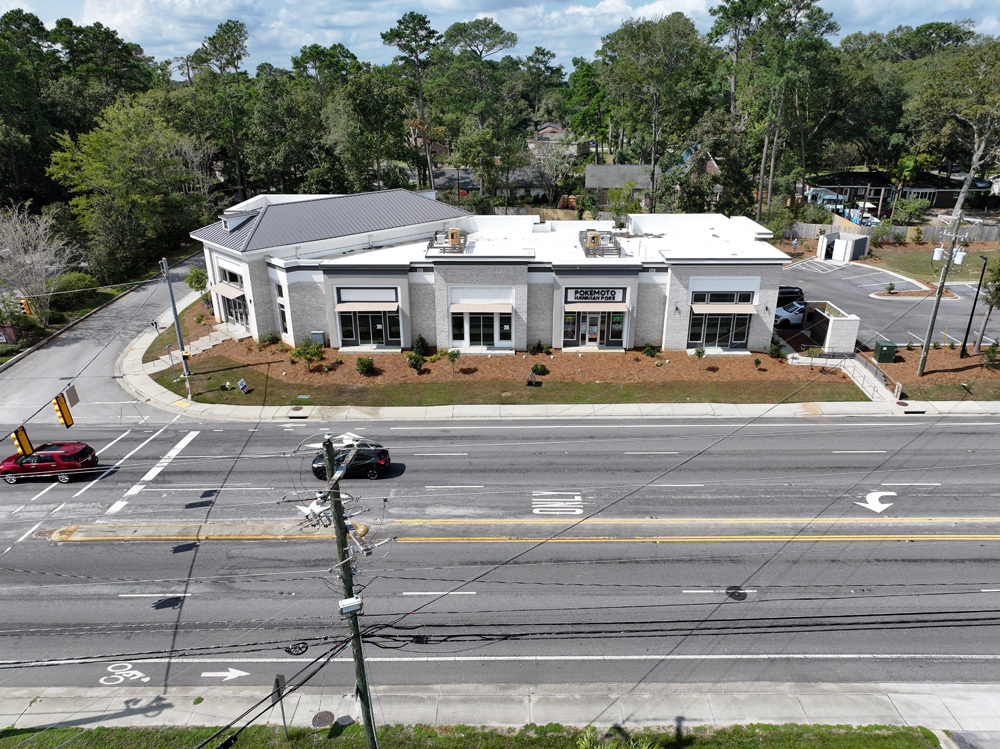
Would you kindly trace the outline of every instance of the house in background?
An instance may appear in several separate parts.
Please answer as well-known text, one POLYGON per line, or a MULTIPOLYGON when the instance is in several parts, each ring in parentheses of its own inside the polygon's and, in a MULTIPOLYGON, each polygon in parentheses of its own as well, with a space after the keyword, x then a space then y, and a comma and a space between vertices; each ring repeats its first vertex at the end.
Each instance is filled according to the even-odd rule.
POLYGON ((338 196, 260 196, 228 210, 218 222, 191 233, 203 245, 212 296, 222 321, 242 326, 256 339, 274 333, 291 346, 314 340, 347 352, 399 352, 421 334, 430 345, 470 353, 510 354, 535 342, 571 351, 620 351, 649 344, 666 349, 762 351, 770 344, 781 268, 791 259, 767 242, 772 232, 746 218, 707 214, 630 214, 624 231, 614 231, 610 221, 540 221, 538 216, 478 216, 439 202, 428 195, 402 190, 338 196))
MULTIPOLYGON (((814 189, 821 188, 836 192, 844 196, 846 205, 850 205, 856 201, 871 203, 877 216, 883 216, 888 214, 895 199, 896 187, 890 175, 885 172, 848 171, 815 176, 807 179, 807 186, 814 189)), ((900 199, 927 198, 932 208, 951 208, 955 206, 964 180, 922 171, 916 173, 903 188, 900 199)), ((984 180, 975 180, 968 193, 969 197, 988 194, 989 189, 984 180)))

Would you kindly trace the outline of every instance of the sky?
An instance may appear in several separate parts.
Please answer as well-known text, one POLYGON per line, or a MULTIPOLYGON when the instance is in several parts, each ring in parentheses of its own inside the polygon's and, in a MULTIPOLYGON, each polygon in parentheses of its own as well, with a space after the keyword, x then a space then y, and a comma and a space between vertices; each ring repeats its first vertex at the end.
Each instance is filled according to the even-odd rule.
MULTIPOLYGON (((490 15, 507 30, 518 34, 519 45, 508 53, 525 57, 538 45, 556 53, 558 62, 570 73, 573 57, 593 58, 602 38, 629 18, 654 17, 680 11, 690 17, 700 31, 707 32, 713 20, 708 10, 720 0, 449 0, 341 0, 333 2, 318 0, 0 0, 0 12, 19 7, 38 16, 51 29, 58 18, 69 18, 79 26, 99 22, 116 30, 125 41, 137 43, 157 61, 190 53, 223 22, 232 18, 247 24, 249 57, 245 65, 252 72, 260 62, 268 62, 278 67, 291 68, 290 58, 306 45, 314 43, 326 46, 342 42, 360 59, 379 64, 389 63, 395 51, 381 44, 380 32, 390 29, 403 14, 412 10, 426 15, 434 28, 442 32, 453 23, 490 15)), ((888 31, 899 25, 917 26, 926 22, 971 19, 977 32, 1000 36, 1000 4, 993 0, 831 0, 820 0, 819 4, 834 15, 843 36, 857 31, 888 31)))

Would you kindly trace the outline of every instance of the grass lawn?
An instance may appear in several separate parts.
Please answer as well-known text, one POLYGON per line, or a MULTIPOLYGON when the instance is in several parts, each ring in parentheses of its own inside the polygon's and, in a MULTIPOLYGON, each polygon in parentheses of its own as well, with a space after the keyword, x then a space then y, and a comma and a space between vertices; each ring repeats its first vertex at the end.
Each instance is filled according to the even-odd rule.
MULTIPOLYGON (((191 383, 194 399, 200 402, 245 405, 349 405, 367 407, 454 405, 621 403, 673 403, 696 402, 727 403, 759 403, 829 401, 867 401, 858 388, 849 381, 833 383, 806 383, 799 381, 723 381, 706 383, 683 381, 648 383, 579 383, 544 380, 541 387, 529 388, 521 381, 497 381, 435 382, 382 385, 373 377, 371 385, 349 386, 338 385, 314 386, 282 382, 279 374, 288 364, 276 363, 270 367, 270 378, 260 371, 223 357, 207 357, 193 361, 191 383), (228 381, 234 386, 241 378, 246 380, 250 392, 244 396, 239 390, 224 391, 220 388, 228 381)), ((180 395, 186 394, 183 382, 173 382, 174 374, 168 370, 155 376, 154 381, 180 395)))
MULTIPOLYGON (((927 729, 890 726, 805 726, 787 725, 755 725, 718 729, 700 728, 688 729, 679 740, 672 732, 630 731, 628 735, 635 740, 660 749, 797 749, 804 747, 823 749, 929 749, 940 746, 937 740, 927 729)), ((620 737, 586 736, 583 732, 552 724, 545 726, 528 726, 519 730, 489 730, 466 727, 386 726, 378 730, 380 745, 397 749, 579 749, 585 747, 629 748, 631 743, 620 737)), ((45 731, 41 729, 8 729, 0 731, 0 749, 54 749, 67 743, 74 749, 188 749, 211 736, 215 728, 173 728, 154 729, 120 728, 103 729, 59 728, 45 731)), ((240 734, 236 746, 242 749, 269 749, 324 746, 339 749, 365 749, 364 731, 357 725, 320 730, 291 728, 287 743, 280 727, 252 726, 240 734)), ((228 734, 224 733, 208 745, 215 746, 228 734)))
POLYGON ((902 395, 904 399, 934 401, 956 401, 961 400, 984 401, 1000 401, 1000 382, 983 381, 979 382, 970 377, 967 383, 968 389, 964 388, 958 383, 905 383, 902 395))
MULTIPOLYGON (((924 282, 937 282, 940 275, 941 262, 932 263, 931 254, 937 243, 927 242, 918 250, 895 248, 891 246, 884 246, 880 248, 872 248, 872 253, 880 257, 881 261, 873 266, 890 270, 924 282)), ((978 281, 983 265, 980 255, 989 258, 991 263, 1000 250, 990 249, 986 250, 970 249, 962 266, 952 265, 948 277, 949 281, 978 281)))

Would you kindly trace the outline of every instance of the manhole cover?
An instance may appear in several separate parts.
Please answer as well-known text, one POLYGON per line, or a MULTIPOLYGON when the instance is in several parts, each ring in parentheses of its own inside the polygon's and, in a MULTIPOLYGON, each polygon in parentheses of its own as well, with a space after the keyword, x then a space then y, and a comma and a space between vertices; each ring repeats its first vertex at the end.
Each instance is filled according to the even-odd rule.
POLYGON ((905 407, 909 406, 909 403, 905 401, 898 401, 897 400, 896 405, 903 407, 905 407))
POLYGON ((747 597, 747 593, 739 586, 732 586, 726 589, 727 596, 736 601, 744 601, 747 597))
POLYGON ((324 728, 329 727, 335 722, 335 717, 333 713, 329 711, 320 711, 313 716, 311 723, 314 728, 324 728))
POLYGON ((300 406, 294 406, 289 410, 294 411, 299 411, 303 410, 304 407, 300 406))

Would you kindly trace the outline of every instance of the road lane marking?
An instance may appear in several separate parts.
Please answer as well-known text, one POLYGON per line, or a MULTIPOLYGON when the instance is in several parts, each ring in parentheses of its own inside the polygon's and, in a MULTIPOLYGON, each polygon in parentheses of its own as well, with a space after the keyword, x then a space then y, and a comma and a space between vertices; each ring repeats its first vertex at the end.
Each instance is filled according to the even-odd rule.
POLYGON ((659 518, 652 517, 634 518, 608 518, 594 517, 577 520, 567 520, 536 518, 427 518, 395 519, 390 522, 402 525, 534 525, 557 524, 612 525, 658 524, 663 525, 836 525, 941 524, 968 523, 980 525, 1000 523, 1000 516, 942 516, 886 517, 867 516, 861 517, 737 517, 730 518, 704 517, 659 518))
POLYGON ((109 449, 115 444, 130 433, 133 430, 128 430, 122 434, 110 443, 102 448, 103 449, 97 450, 98 454, 102 453, 109 449))
POLYGON ((126 498, 136 495, 144 489, 146 484, 153 480, 158 474, 163 471, 191 441, 201 433, 198 431, 190 431, 167 453, 134 485, 128 490, 124 496, 126 498))
POLYGON ((121 511, 128 503, 126 500, 122 499, 117 501, 112 505, 109 508, 104 514, 115 514, 121 511))
POLYGON ((831 452, 834 454, 883 454, 887 452, 886 450, 835 450, 831 452))
POLYGON ((74 494, 73 498, 78 497, 98 482, 110 474, 113 470, 121 465, 126 460, 154 439, 179 417, 178 414, 174 420, 165 425, 155 432, 141 444, 118 461, 111 467, 106 470, 98 477, 74 494))
POLYGON ((981 592, 1000 592, 1000 589, 981 589, 981 592))
POLYGON ((412 544, 499 544, 522 543, 528 544, 549 543, 565 544, 574 543, 756 543, 898 541, 912 542, 921 541, 1000 541, 1000 534, 845 534, 827 535, 799 534, 787 535, 742 535, 720 536, 699 535, 667 536, 616 537, 608 536, 580 537, 559 536, 551 538, 539 537, 438 537, 417 538, 396 537, 397 542, 412 544))
POLYGON ((932 482, 924 483, 894 483, 884 482, 881 486, 941 486, 941 484, 932 482))
POLYGON ((237 485, 233 486, 219 487, 203 487, 186 485, 181 487, 157 487, 156 491, 160 492, 175 491, 183 491, 185 492, 198 491, 273 491, 275 487, 246 487, 237 485))
POLYGON ((414 456, 467 456, 468 453, 463 452, 461 453, 414 453, 414 456))
POLYGON ((50 515, 54 515, 55 514, 64 507, 66 503, 62 503, 62 504, 58 506, 58 507, 51 511, 50 515))
POLYGON ((401 592, 401 596, 434 596, 457 595, 475 595, 476 591, 419 591, 417 592, 401 592))
POLYGON ((52 483, 47 487, 43 490, 31 498, 30 501, 34 501, 49 491, 57 485, 56 483, 52 483))
POLYGON ((190 593, 151 593, 145 594, 118 594, 118 597, 131 598, 133 597, 138 598, 143 598, 147 597, 154 598, 165 598, 188 597, 194 594, 190 593))
POLYGON ((435 489, 461 489, 484 488, 484 485, 429 485, 424 488, 428 490, 435 489))
POLYGON ((15 514, 25 507, 27 505, 22 505, 10 512, 11 515, 15 514))
POLYGON ((648 451, 646 452, 625 452, 624 455, 676 455, 680 453, 673 451, 662 451, 658 452, 648 451))
POLYGON ((689 488, 704 487, 704 484, 653 484, 652 487, 663 488, 689 488))
MULTIPOLYGON (((687 594, 728 594, 733 591, 728 590, 717 590, 707 589, 703 590, 699 589, 691 589, 689 590, 682 590, 682 593, 687 594)), ((755 589, 748 589, 738 588, 739 592, 748 593, 754 593, 759 592, 755 589)))
POLYGON ((40 527, 41 523, 40 521, 28 531, 15 541, 15 543, 19 543, 26 539, 29 536, 36 530, 40 527))

